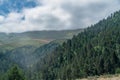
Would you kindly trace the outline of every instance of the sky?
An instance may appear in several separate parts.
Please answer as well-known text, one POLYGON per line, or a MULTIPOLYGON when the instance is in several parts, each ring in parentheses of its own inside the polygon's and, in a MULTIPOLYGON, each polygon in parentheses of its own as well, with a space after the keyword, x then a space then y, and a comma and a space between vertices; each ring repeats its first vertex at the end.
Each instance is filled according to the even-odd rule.
POLYGON ((96 23, 104 18, 105 18, 110 15, 116 11, 120 10, 120 0, 0 0, 0 32, 4 32, 8 33, 15 32, 21 32, 39 30, 61 30, 74 29, 85 28, 91 25, 96 23))

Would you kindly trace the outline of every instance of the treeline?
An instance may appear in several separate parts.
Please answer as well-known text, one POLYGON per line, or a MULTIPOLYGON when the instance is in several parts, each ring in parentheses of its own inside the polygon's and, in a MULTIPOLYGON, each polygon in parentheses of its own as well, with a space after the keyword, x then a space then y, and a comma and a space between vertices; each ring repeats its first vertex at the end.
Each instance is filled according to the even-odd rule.
POLYGON ((99 75, 108 74, 114 74, 120 71, 120 31, 120 11, 118 11, 106 19, 101 20, 100 22, 85 29, 85 31, 76 36, 75 36, 70 40, 62 44, 62 46, 57 47, 55 51, 51 54, 45 57, 47 58, 43 59, 44 63, 42 63, 42 67, 40 68, 38 65, 41 64, 41 61, 40 61, 36 67, 37 71, 38 72, 39 72, 38 76, 42 76, 39 78, 46 80, 62 79, 61 80, 69 79, 67 80, 81 78, 89 76, 99 75))

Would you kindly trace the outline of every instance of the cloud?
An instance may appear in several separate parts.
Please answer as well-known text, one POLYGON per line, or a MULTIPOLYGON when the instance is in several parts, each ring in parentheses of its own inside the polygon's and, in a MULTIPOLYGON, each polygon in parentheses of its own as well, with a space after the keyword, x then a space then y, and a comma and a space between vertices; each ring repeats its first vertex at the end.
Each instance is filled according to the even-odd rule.
POLYGON ((13 10, 5 16, 4 15, 0 15, 0 31, 3 32, 20 32, 36 30, 54 30, 71 29, 84 28, 90 26, 88 25, 94 24, 100 20, 106 17, 112 13, 120 9, 119 0, 83 0, 36 0, 37 6, 30 8, 24 8, 19 12, 17 12, 13 10))

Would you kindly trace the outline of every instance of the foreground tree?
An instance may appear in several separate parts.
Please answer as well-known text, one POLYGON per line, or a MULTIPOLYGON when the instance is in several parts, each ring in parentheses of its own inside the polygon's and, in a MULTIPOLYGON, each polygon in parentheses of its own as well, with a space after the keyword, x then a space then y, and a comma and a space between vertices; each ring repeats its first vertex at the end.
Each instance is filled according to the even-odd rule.
POLYGON ((25 78, 22 72, 17 66, 13 66, 8 72, 8 80, 25 80, 25 78))

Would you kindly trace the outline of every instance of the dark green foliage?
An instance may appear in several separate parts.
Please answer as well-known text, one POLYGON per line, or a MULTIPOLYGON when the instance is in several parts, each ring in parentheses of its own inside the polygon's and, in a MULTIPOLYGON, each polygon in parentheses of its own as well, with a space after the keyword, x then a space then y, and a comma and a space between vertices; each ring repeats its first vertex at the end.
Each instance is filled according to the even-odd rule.
MULTIPOLYGON (((0 73, 1 75, 0 76, 5 73, 11 66, 11 65, 15 63, 13 62, 12 62, 8 56, 9 53, 4 52, 0 52, 0 73)), ((1 78, 2 77, 0 77, 0 78, 1 78)))
MULTIPOLYGON (((119 70, 118 70, 120 67, 120 11, 111 15, 111 16, 88 28, 83 32, 76 36, 75 36, 70 40, 69 40, 62 45, 56 48, 57 49, 53 52, 54 53, 49 55, 44 59, 43 60, 44 62, 42 67, 40 70, 40 71, 42 74, 42 79, 49 80, 58 79, 65 80, 63 79, 68 79, 68 80, 80 78, 88 76, 100 75, 105 74, 113 74, 116 72, 116 68, 118 73, 119 70)), ((40 64, 39 62, 38 64, 40 64)))
MULTIPOLYGON (((2 79, 4 76, 4 75, 11 66, 12 68, 13 63, 14 64, 20 65, 18 66, 20 67, 25 71, 26 75, 27 77, 28 75, 29 80, 31 79, 31 80, 33 79, 34 80, 35 76, 32 75, 36 75, 33 70, 35 65, 36 65, 37 62, 43 58, 45 58, 43 57, 50 53, 58 46, 59 46, 59 43, 54 42, 50 42, 50 43, 39 47, 39 48, 32 46, 25 46, 21 47, 8 51, 4 52, 0 52, 0 65, 1 63, 0 68, 0 80, 4 80, 2 79)), ((40 64, 38 68, 36 68, 36 70, 39 69, 40 66, 40 64)))
POLYGON ((25 78, 22 72, 17 66, 13 66, 8 72, 8 80, 25 80, 25 78))
POLYGON ((120 74, 120 68, 117 68, 116 71, 117 74, 120 74))

